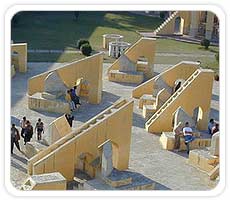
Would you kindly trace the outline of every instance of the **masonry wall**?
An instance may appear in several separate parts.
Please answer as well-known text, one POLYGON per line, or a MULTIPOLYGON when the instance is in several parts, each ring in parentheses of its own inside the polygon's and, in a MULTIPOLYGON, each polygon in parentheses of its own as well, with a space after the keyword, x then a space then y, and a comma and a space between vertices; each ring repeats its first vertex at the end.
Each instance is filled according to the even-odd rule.
POLYGON ((18 53, 18 61, 17 63, 19 72, 25 73, 27 70, 27 43, 19 43, 17 44, 11 44, 11 53, 16 52, 18 53))
POLYGON ((92 161, 99 156, 98 146, 109 139, 113 142, 113 166, 120 170, 124 170, 128 168, 131 137, 133 106, 133 101, 127 101, 121 100, 84 124, 81 127, 60 139, 48 148, 29 160, 28 165, 28 174, 38 174, 59 171, 69 181, 73 179, 75 168, 82 169, 94 178, 97 169, 91 166, 92 161), (82 158, 84 158, 84 164, 82 164, 82 158))
MULTIPOLYGON (((103 53, 99 53, 92 56, 76 61, 67 64, 55 70, 58 74, 64 83, 67 87, 72 88, 74 85, 77 79, 83 77, 83 80, 87 80, 90 84, 89 88, 89 92, 88 99, 90 103, 95 104, 99 104, 101 100, 102 92, 102 75, 103 57, 103 53)), ((43 92, 44 90, 44 81, 47 75, 53 71, 49 71, 44 73, 43 73, 33 77, 29 79, 28 84, 28 94, 31 95, 37 92, 43 92)))
POLYGON ((60 117, 54 120, 54 121, 50 123, 48 133, 49 137, 48 142, 49 144, 53 144, 55 142, 59 139, 71 132, 72 130, 66 119, 65 115, 64 115, 60 117))
POLYGON ((175 65, 169 69, 165 71, 151 79, 136 87, 132 92, 132 97, 136 98, 140 98, 142 95, 147 94, 153 94, 153 93, 155 86, 156 79, 159 77, 163 77, 161 78, 171 87, 175 86, 174 85, 174 82, 178 79, 182 79, 186 80, 191 74, 197 70, 199 64, 197 62, 193 62, 183 61, 175 65))
MULTIPOLYGON (((155 51, 155 47, 156 39, 150 38, 140 38, 136 43, 127 49, 124 53, 133 63, 137 63, 137 60, 140 58, 138 57, 144 56, 148 61, 150 68, 154 63, 155 51)), ((111 66, 108 70, 108 72, 111 70, 119 70, 120 68, 118 60, 120 59, 117 59, 111 66)))
POLYGON ((171 131, 172 129, 173 114, 177 109, 180 105, 188 115, 193 116, 194 109, 198 107, 200 108, 200 118, 198 121, 197 128, 200 130, 206 130, 207 128, 211 100, 212 94, 213 78, 214 72, 210 70, 202 69, 204 70, 196 70, 200 72, 197 77, 182 90, 182 88, 176 92, 181 94, 173 99, 171 103, 167 104, 167 101, 159 110, 159 115, 158 115, 158 111, 154 114, 158 116, 155 120, 150 118, 146 123, 145 127, 148 132, 155 133, 159 133, 165 131, 171 131), (164 110, 161 113, 160 110, 164 110))

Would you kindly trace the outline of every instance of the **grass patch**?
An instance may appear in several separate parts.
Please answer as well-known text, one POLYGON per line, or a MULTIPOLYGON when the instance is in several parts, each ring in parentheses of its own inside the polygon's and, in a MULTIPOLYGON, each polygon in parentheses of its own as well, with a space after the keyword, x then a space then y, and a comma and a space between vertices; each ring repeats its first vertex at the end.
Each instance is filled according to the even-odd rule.
POLYGON ((158 64, 172 64, 174 65, 182 61, 195 61, 193 62, 199 61, 201 62, 201 66, 204 68, 208 68, 214 70, 217 74, 219 70, 219 64, 216 60, 214 56, 214 58, 206 57, 198 57, 200 56, 192 57, 188 57, 184 56, 179 57, 167 56, 157 56, 155 59, 155 63, 158 64))
POLYGON ((211 54, 215 53, 219 51, 219 47, 214 46, 210 46, 209 49, 206 50, 205 48, 200 46, 201 45, 177 41, 170 39, 157 39, 156 44, 156 52, 160 52, 175 53, 183 53, 202 54, 211 54))
POLYGON ((78 60, 80 59, 85 58, 85 56, 81 54, 73 53, 65 53, 61 54, 57 53, 28 53, 28 61, 31 62, 56 62, 60 63, 69 62, 74 60, 78 60))
POLYGON ((126 42, 134 43, 140 37, 135 31, 143 29, 149 31, 153 30, 162 23, 162 19, 139 15, 128 12, 101 12, 85 11, 80 13, 78 21, 75 21, 73 12, 22 12, 20 17, 19 22, 16 26, 12 26, 12 40, 16 42, 28 42, 28 49, 72 49, 76 47, 77 40, 81 38, 85 38, 89 40, 93 49, 98 50, 102 49, 102 35, 108 33, 114 33, 123 35, 126 42))

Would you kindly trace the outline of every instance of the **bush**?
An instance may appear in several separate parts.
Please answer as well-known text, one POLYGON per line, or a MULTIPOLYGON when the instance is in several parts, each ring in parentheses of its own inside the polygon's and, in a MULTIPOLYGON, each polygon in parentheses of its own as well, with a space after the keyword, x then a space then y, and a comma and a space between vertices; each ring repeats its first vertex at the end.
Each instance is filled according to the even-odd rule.
POLYGON ((200 45, 205 47, 205 49, 209 49, 208 48, 210 44, 210 41, 209 40, 204 38, 205 39, 202 39, 200 44, 202 44, 200 45))
POLYGON ((219 62, 219 52, 215 54, 215 57, 218 62, 219 62))
POLYGON ((160 18, 164 19, 165 18, 165 14, 162 10, 162 12, 160 12, 160 18))
POLYGON ((88 40, 84 39, 79 39, 77 42, 77 48, 80 49, 82 48, 80 47, 84 44, 90 44, 88 40))
POLYGON ((92 52, 92 48, 90 44, 86 43, 87 44, 83 44, 80 49, 81 49, 82 54, 86 56, 90 56, 91 52, 92 52))

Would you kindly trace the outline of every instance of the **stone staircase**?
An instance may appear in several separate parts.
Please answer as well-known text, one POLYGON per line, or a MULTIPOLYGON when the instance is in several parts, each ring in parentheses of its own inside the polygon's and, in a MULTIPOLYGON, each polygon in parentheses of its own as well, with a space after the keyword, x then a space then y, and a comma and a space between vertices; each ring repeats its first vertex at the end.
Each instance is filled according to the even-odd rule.
POLYGON ((171 22, 172 22, 173 19, 177 16, 178 12, 179 11, 176 11, 166 19, 156 30, 153 31, 155 32, 153 32, 156 37, 157 34, 161 34, 159 33, 164 29, 165 29, 166 26, 171 22))
POLYGON ((123 99, 120 99, 117 101, 110 107, 97 115, 96 116, 85 123, 80 127, 77 129, 72 131, 68 134, 49 146, 44 150, 41 151, 37 154, 28 160, 28 174, 32 174, 33 170, 33 165, 38 161, 44 160, 49 153, 53 152, 62 146, 63 146, 69 142, 76 136, 81 134, 85 131, 94 127, 92 126, 96 124, 101 121, 102 121, 109 115, 111 115, 115 113, 123 106, 127 103, 127 100, 123 99))
POLYGON ((145 126, 146 130, 149 131, 149 127, 157 121, 161 116, 174 102, 191 84, 200 74, 201 72, 201 70, 199 69, 195 71, 184 83, 178 90, 178 91, 175 92, 160 108, 146 123, 145 126))

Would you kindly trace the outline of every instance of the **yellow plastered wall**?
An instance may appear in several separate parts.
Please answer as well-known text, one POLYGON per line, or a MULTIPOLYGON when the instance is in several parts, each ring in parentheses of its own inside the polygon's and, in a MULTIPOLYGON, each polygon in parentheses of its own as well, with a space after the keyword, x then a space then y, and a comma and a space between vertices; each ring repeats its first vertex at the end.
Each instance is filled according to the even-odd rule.
MULTIPOLYGON (((101 102, 102 90, 102 75, 103 57, 103 53, 99 53, 92 56, 76 61, 67 64, 55 70, 58 74, 64 83, 67 87, 71 88, 74 86, 77 79, 82 77, 85 80, 89 82, 90 87, 88 95, 88 99, 90 103, 94 104, 98 104, 101 102)), ((32 95, 37 92, 43 92, 44 90, 44 81, 47 75, 53 71, 49 71, 44 73, 43 73, 33 77, 29 79, 28 84, 28 95, 32 95)))
POLYGON ((199 69, 192 74, 188 79, 176 93, 169 99, 164 104, 150 119, 146 122, 145 127, 148 132, 155 133, 160 133, 164 131, 172 131, 173 114, 177 109, 180 105, 185 111, 185 112, 191 116, 193 116, 193 112, 195 108, 200 107, 202 111, 202 117, 200 117, 197 127, 200 130, 206 130, 207 128, 212 93, 213 79, 214 72, 210 70, 204 69, 199 69), (190 80, 192 82, 186 82, 190 80))
POLYGON ((173 66, 167 70, 163 72, 151 79, 136 87, 132 92, 132 97, 135 98, 140 98, 142 95, 147 94, 153 94, 155 83, 157 78, 162 77, 162 78, 170 87, 174 87, 174 84, 177 79, 183 79, 185 80, 193 73, 198 69, 199 63, 195 62, 183 61, 173 66))
POLYGON ((182 33, 187 34, 188 34, 189 29, 191 21, 191 12, 189 11, 178 11, 176 15, 163 26, 162 27, 158 32, 157 30, 157 34, 164 35, 169 35, 174 34, 175 28, 175 20, 177 17, 181 17, 183 21, 183 26, 182 24, 183 28, 182 33))
POLYGON ((53 143, 57 141, 57 140, 70 133, 72 130, 66 119, 65 115, 64 115, 60 117, 54 120, 54 121, 50 123, 49 128, 49 132, 50 130, 49 134, 51 137, 51 143, 53 143))
MULTIPOLYGON (((142 37, 133 45, 127 49, 124 53, 133 63, 137 63, 138 59, 143 56, 148 60, 148 64, 151 68, 154 63, 155 51, 155 47, 156 39, 142 37)), ((108 72, 111 70, 118 70, 120 69, 119 62, 119 57, 111 66, 108 70, 108 72)))
POLYGON ((96 169, 89 165, 92 160, 99 156, 98 146, 107 140, 110 139, 115 146, 113 146, 113 166, 120 170, 124 170, 128 168, 131 137, 133 106, 133 101, 128 101, 123 99, 117 102, 113 105, 84 124, 78 129, 73 131, 50 146, 45 150, 40 152, 28 161, 28 174, 39 174, 58 171, 70 182, 73 178, 75 168, 82 168, 81 159, 82 154, 84 153, 86 162, 83 171, 87 172, 90 176, 94 177, 96 169))
POLYGON ((191 18, 191 12, 189 11, 178 11, 176 15, 172 14, 174 17, 170 18, 172 19, 170 20, 163 26, 162 27, 158 32, 157 30, 157 34, 164 35, 169 35, 174 34, 175 28, 175 20, 177 17, 181 17, 183 21, 183 31, 181 31, 185 34, 188 34, 189 26, 190 28, 191 18))
POLYGON ((25 73, 27 70, 27 43, 20 43, 16 44, 11 44, 11 53, 16 52, 18 53, 18 64, 17 62, 18 66, 19 72, 25 73))

